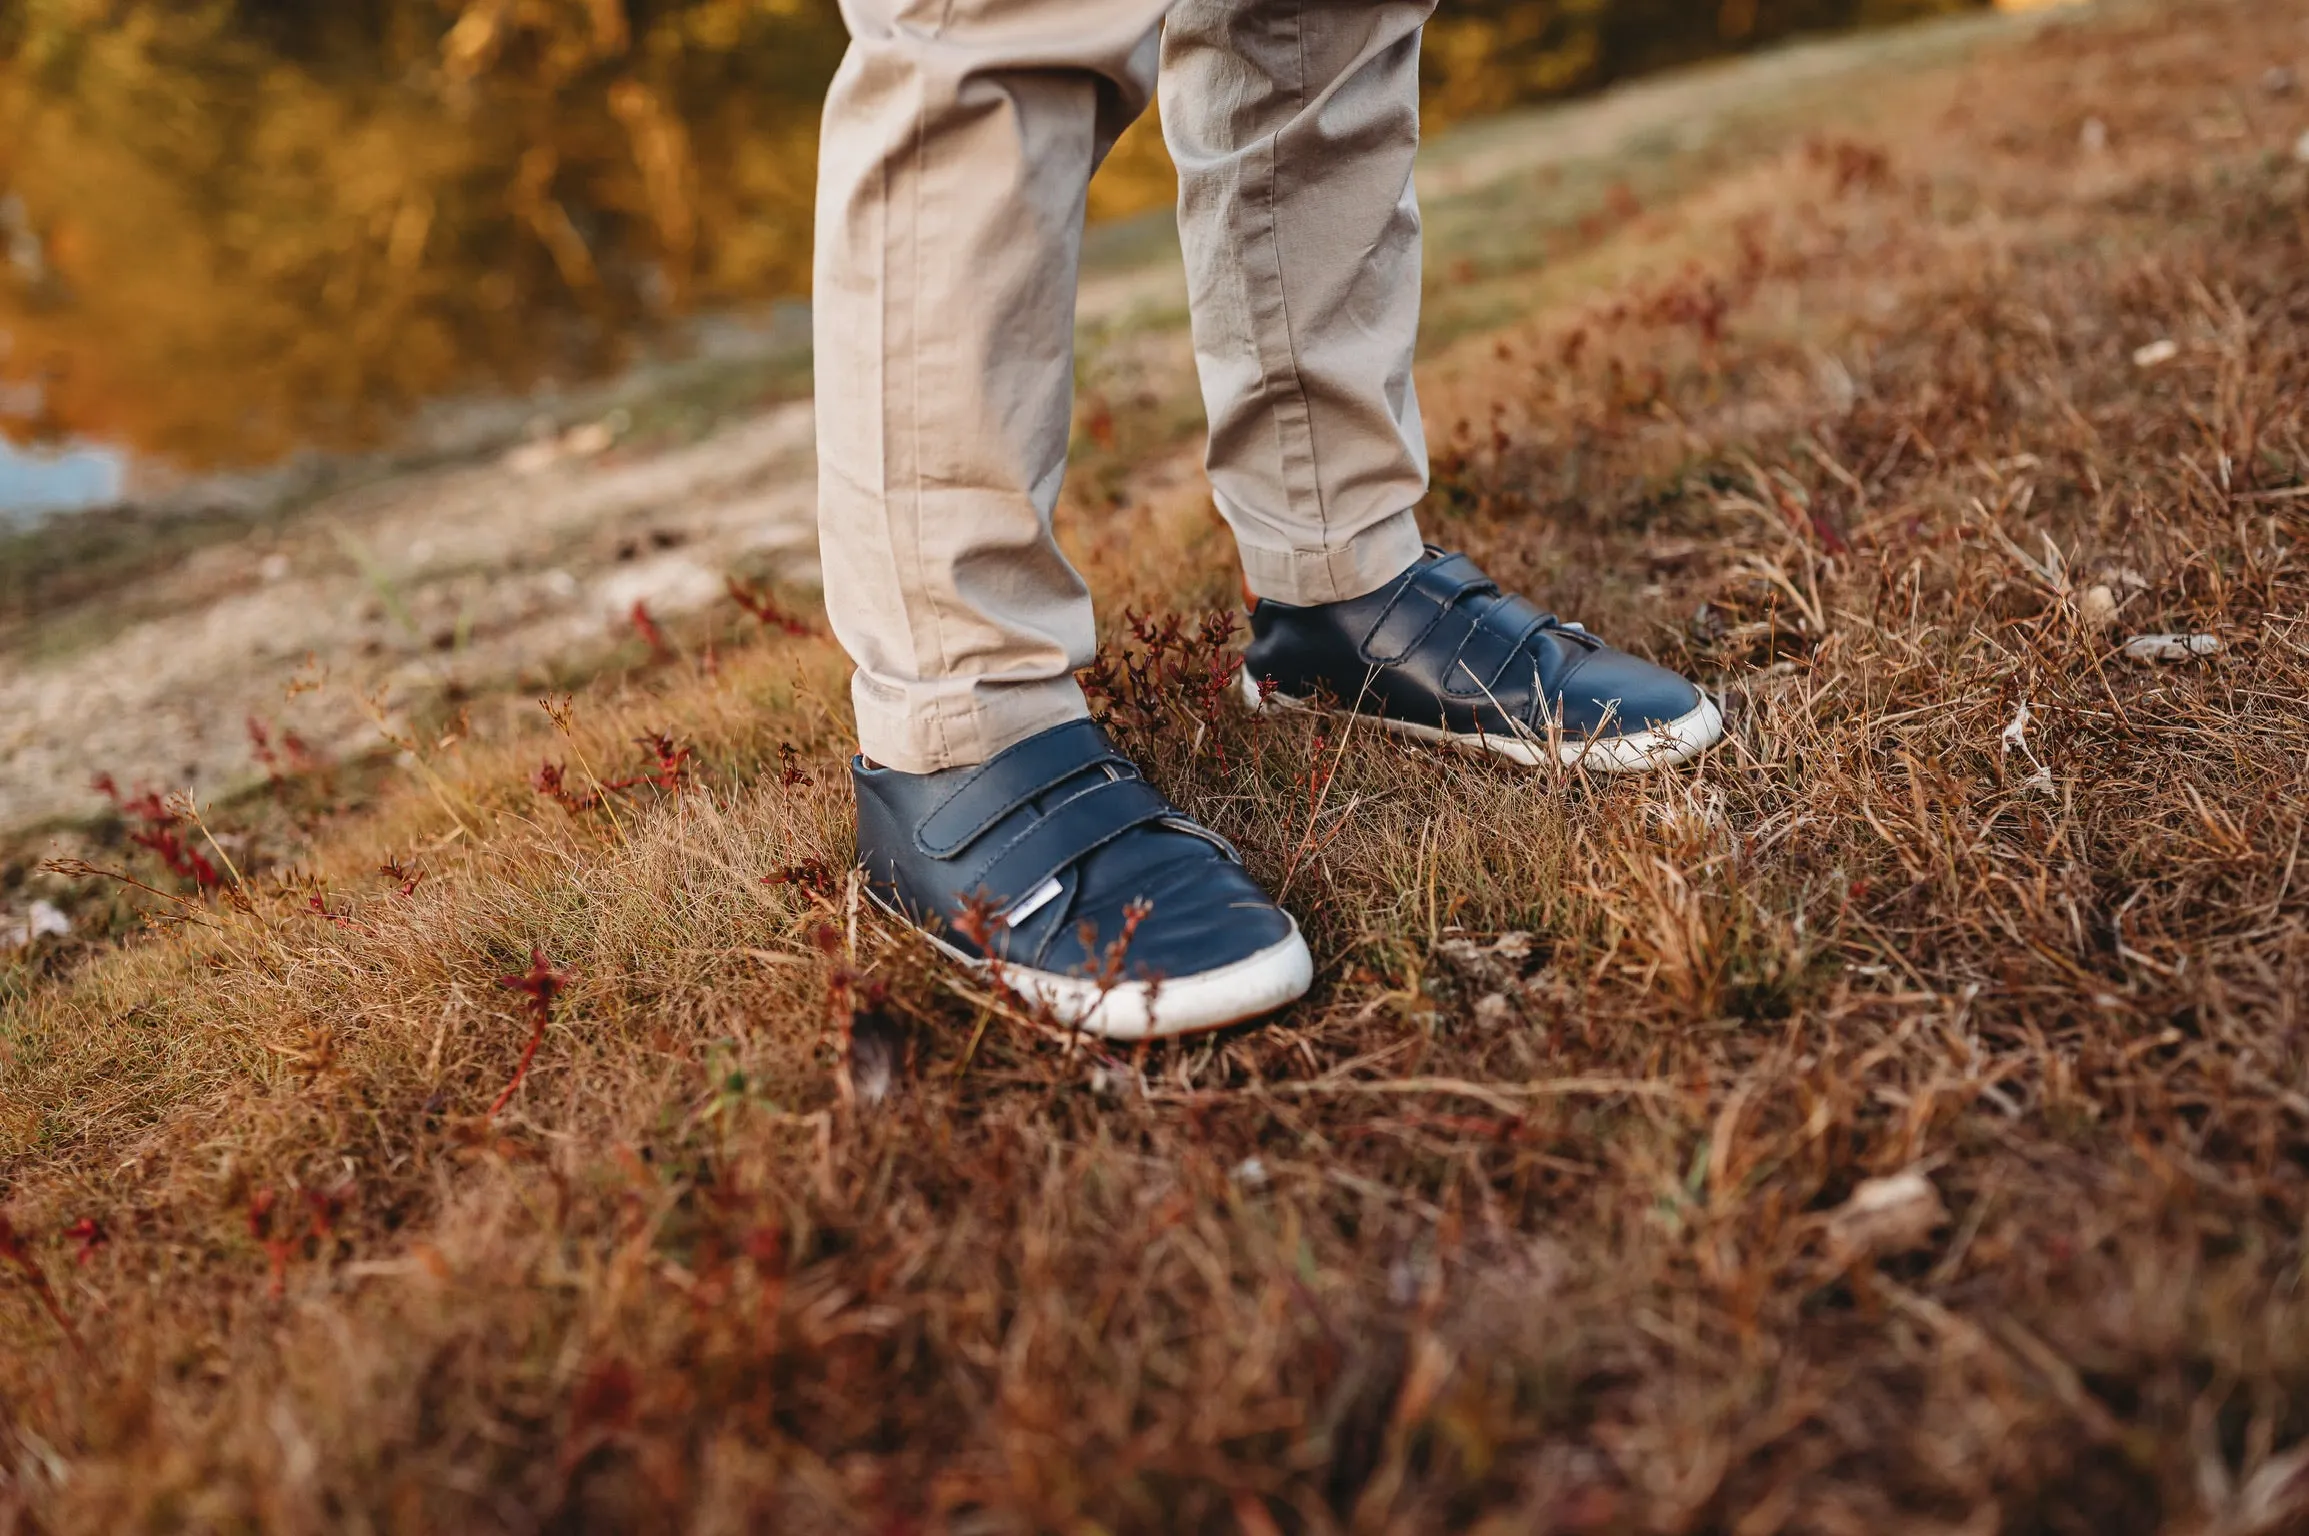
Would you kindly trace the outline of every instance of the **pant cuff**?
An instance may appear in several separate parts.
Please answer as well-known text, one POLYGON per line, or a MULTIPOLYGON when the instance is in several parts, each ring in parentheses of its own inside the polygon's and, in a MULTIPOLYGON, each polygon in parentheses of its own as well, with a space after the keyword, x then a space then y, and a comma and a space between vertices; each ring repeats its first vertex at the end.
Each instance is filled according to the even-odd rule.
POLYGON ((854 672, 852 695, 860 752, 871 761, 903 772, 922 773, 978 764, 1015 744, 1052 727, 1089 717, 1088 703, 1073 677, 1028 681, 949 679, 933 683, 889 684, 854 672))
POLYGON ((1244 532, 1250 520, 1221 505, 1235 531, 1247 584, 1254 597, 1300 606, 1352 600, 1383 587, 1417 561, 1425 550, 1414 513, 1407 508, 1363 529, 1339 547, 1309 549, 1267 544, 1244 532))

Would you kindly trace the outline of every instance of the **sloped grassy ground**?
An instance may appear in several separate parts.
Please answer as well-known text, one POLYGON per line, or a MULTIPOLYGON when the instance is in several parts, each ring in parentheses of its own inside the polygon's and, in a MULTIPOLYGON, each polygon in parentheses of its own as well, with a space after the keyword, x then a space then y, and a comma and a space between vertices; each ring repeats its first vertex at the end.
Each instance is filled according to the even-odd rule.
POLYGON ((1227 546, 1194 494, 1168 491, 1070 526, 1115 631, 1099 693, 1160 782, 1242 845, 1310 929, 1322 969, 1314 996, 1267 1028, 1120 1056, 1048 1035, 861 909, 848 883, 842 662, 826 638, 771 629, 598 683, 568 704, 425 723, 381 788, 298 779, 218 839, 224 895, 130 893, 162 930, 97 954, 51 954, 8 1003, 0 1062, 0 1509, 16 1529, 591 1529, 2275 1533, 2309 1521, 2309 1325, 2298 1283, 2309 1198, 2309 882, 2302 707, 2309 676, 2309 168, 2293 154, 2309 105, 2265 72, 2309 54, 2295 7, 2244 1, 2112 14, 1885 95, 1879 132, 1759 160, 1677 206, 1631 212, 1610 283, 1442 357, 1425 381, 1440 458, 1430 535, 1727 694, 1734 737, 1696 770, 1633 782, 1521 776, 1302 720, 1256 723, 1224 706, 1227 546), (2212 653, 2142 664, 2122 642, 2161 631, 2217 638, 2212 653))

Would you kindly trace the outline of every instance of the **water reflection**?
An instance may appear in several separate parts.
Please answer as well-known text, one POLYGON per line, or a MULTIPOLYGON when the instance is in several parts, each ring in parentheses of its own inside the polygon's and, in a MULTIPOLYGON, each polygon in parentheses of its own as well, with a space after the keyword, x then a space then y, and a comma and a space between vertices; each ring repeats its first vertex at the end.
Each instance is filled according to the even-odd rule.
POLYGON ((301 445, 373 442, 416 403, 471 382, 517 388, 613 366, 654 322, 693 306, 738 304, 802 287, 817 96, 841 48, 832 7, 791 0, 473 0, 348 0, 321 7, 257 0, 186 7, 169 0, 37 0, 0 23, 1 328, 9 337, 0 375, 19 391, 10 436, 113 442, 193 468, 273 459, 301 445))
MULTIPOLYGON (((380 441, 420 403, 476 388, 516 390, 613 369, 682 312, 740 308, 804 290, 819 97, 844 44, 833 0, 128 0, 8 0, 0 6, 0 438, 23 444, 103 444, 186 471, 271 461, 302 447, 355 447, 380 441)), ((1957 0, 1452 0, 1429 31, 1430 108, 1439 116, 1486 110, 1780 31, 1946 6, 1957 0)), ((121 458, 81 446, 57 456, 0 458, 0 508, 28 496, 117 495, 121 458)), ((1107 213, 1163 201, 1169 174, 1153 133, 1128 139, 1099 185, 1096 208, 1107 213)))
POLYGON ((75 510, 117 502, 125 490, 127 463, 118 450, 84 445, 49 452, 18 448, 0 440, 0 527, 46 513, 75 510))

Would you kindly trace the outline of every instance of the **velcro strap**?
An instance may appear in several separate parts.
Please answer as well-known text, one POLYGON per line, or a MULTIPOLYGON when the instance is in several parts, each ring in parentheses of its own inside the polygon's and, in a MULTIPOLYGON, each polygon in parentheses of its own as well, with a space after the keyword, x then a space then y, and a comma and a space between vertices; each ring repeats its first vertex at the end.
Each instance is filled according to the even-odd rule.
POLYGON ((1007 904, 1027 896, 1089 854, 1136 827, 1179 814, 1160 793, 1142 779, 1128 778, 1099 783, 1053 808, 995 852, 968 887, 956 894, 968 896, 981 889, 997 902, 1007 904))
POLYGON ((1499 682, 1518 652, 1517 635, 1496 630, 1479 613, 1460 638, 1457 651, 1446 673, 1446 690, 1454 694, 1486 696, 1505 706, 1506 700, 1500 694, 1499 682))
POLYGON ((914 837, 918 849, 934 858, 949 858, 985 834, 993 825, 1025 803, 1056 788, 1085 771, 1108 763, 1133 776, 1137 768, 1113 750, 1099 727, 1087 719, 1041 733, 996 755, 968 775, 924 818, 914 837))
POLYGON ((1519 647, 1535 629, 1554 625, 1555 619, 1519 595, 1503 595, 1498 601, 1486 607, 1481 620, 1487 628, 1505 635, 1519 647))
POLYGON ((1529 690, 1529 676, 1506 677, 1513 662, 1533 633, 1547 624, 1549 617, 1521 597, 1503 596, 1481 604, 1470 604, 1459 611, 1470 613, 1473 623, 1461 639, 1445 685, 1449 691, 1464 694, 1484 693, 1505 709, 1511 694, 1519 698, 1529 690))
POLYGON ((1403 660, 1425 638, 1442 614, 1463 596, 1478 591, 1497 591, 1497 587, 1466 555, 1454 553, 1412 568, 1361 645, 1365 660, 1386 666, 1403 660))

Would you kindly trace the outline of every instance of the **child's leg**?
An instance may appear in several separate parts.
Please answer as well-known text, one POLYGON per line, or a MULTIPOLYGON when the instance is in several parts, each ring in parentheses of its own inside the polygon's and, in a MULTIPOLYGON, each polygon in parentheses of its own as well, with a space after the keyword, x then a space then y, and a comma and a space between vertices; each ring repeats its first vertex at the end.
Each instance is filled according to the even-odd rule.
POLYGON ((1362 597, 1401 573, 1422 554, 1411 508, 1427 488, 1427 460, 1411 370, 1420 304, 1420 225, 1411 172, 1418 143, 1418 39, 1433 0, 1181 0, 1164 31, 1161 94, 1165 132, 1180 173, 1180 222, 1188 269, 1198 367, 1210 423, 1209 470, 1219 507, 1235 532, 1252 593, 1297 605, 1362 597))
POLYGON ((836 634, 858 665, 853 691, 862 749, 873 760, 914 773, 981 761, 1013 743, 1087 712, 1071 673, 1094 654, 1088 590, 1053 542, 1050 524, 1069 445, 1076 280, 1086 188, 1097 161, 1150 96, 1164 0, 844 0, 854 42, 828 97, 820 168, 814 308, 822 548, 827 605, 836 634))

